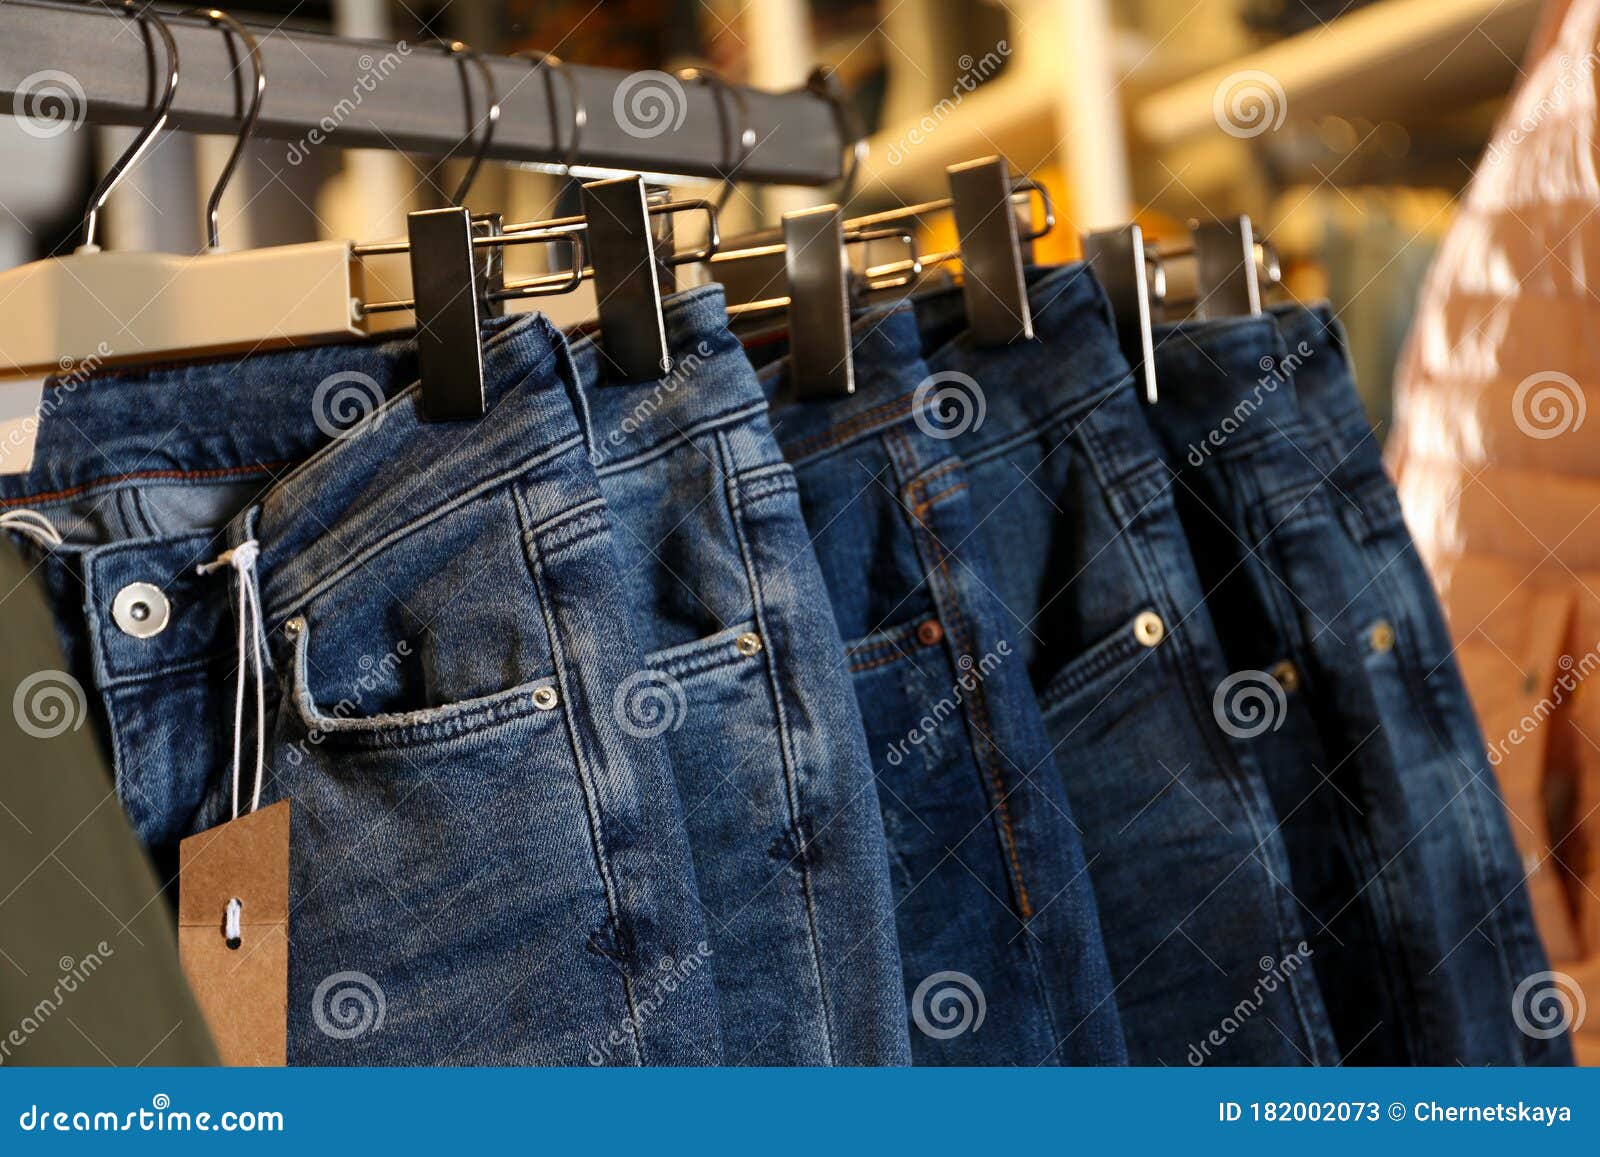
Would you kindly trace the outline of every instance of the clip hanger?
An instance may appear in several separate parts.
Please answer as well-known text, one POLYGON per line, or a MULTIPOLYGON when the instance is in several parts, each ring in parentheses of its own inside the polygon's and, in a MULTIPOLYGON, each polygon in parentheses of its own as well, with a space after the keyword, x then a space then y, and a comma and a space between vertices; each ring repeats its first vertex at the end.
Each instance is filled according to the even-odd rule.
POLYGON ((791 378, 798 399, 845 397, 855 392, 855 384, 851 335, 849 272, 842 210, 837 203, 783 214, 784 255, 789 294, 791 378))
POLYGON ((1261 293, 1253 225, 1248 214, 1230 219, 1191 225, 1196 266, 1196 298, 1195 315, 1202 320, 1261 313, 1261 293))
POLYGON ((1012 207, 1013 184, 1005 160, 994 156, 951 166, 947 170, 962 265, 962 289, 970 330, 980 343, 994 345, 1032 339, 1033 329, 1023 270, 1023 258, 1016 215, 1012 207))
POLYGON ((1153 344, 1152 298, 1160 298, 1160 268, 1156 266, 1156 277, 1152 279, 1150 258, 1140 225, 1130 224, 1119 228, 1092 232, 1082 238, 1085 258, 1110 300, 1116 332, 1124 354, 1134 371, 1143 375, 1146 402, 1153 404, 1158 400, 1153 344), (1152 294, 1152 280, 1157 283, 1152 294))
POLYGON ((584 183, 581 188, 587 226, 586 244, 595 282, 600 330, 600 350, 611 376, 623 382, 652 380, 666 375, 671 368, 664 321, 656 245, 643 177, 634 175, 584 183))

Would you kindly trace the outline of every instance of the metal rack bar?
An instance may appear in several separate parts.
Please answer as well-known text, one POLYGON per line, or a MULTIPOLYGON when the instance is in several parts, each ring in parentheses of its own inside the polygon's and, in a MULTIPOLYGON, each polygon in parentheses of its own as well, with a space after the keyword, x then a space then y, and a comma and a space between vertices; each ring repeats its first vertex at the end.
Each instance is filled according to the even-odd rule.
MULTIPOLYGON (((286 159, 321 148, 384 148, 442 157, 460 148, 466 135, 468 86, 474 115, 481 118, 484 97, 470 71, 428 42, 406 45, 255 26, 269 83, 254 136, 284 142, 286 159)), ((38 0, 0 2, 0 111, 13 111, 45 70, 69 75, 83 91, 82 105, 67 114, 98 124, 138 125, 148 120, 160 48, 148 44, 133 21, 107 8, 38 0)), ((587 167, 712 177, 739 152, 725 104, 720 111, 714 87, 568 63, 588 114, 577 163, 587 167), (627 98, 651 82, 666 94, 665 122, 627 124, 627 98)), ((833 111, 824 99, 804 91, 777 93, 743 89, 755 143, 737 172, 739 181, 820 186, 840 179, 844 147, 833 111)), ((560 164, 570 137, 573 110, 563 81, 525 60, 486 55, 503 109, 488 156, 502 160, 560 164)), ((202 18, 168 18, 181 56, 182 74, 168 123, 172 129, 205 133, 236 133, 244 84, 238 82, 236 48, 202 18)))

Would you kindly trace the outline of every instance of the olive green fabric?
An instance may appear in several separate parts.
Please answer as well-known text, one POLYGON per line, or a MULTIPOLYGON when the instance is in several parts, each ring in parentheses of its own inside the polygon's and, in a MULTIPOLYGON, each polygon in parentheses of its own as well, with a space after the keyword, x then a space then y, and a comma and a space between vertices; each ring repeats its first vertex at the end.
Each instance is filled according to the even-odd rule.
POLYGON ((215 1052, 179 966, 170 896, 165 893, 122 813, 88 708, 89 689, 67 672, 49 612, 28 561, 0 534, 0 1065, 159 1065, 216 1064, 215 1052))

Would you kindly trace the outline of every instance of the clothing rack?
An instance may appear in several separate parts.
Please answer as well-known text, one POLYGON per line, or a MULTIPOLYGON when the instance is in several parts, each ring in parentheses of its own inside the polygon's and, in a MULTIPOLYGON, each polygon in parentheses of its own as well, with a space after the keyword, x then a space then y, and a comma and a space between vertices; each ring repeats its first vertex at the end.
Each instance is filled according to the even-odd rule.
MULTIPOLYGON (((643 82, 624 70, 565 64, 536 67, 531 60, 484 54, 503 110, 486 156, 504 161, 562 164, 570 143, 574 113, 562 69, 575 81, 587 115, 575 163, 590 168, 714 177, 736 159, 741 182, 818 186, 841 178, 845 147, 837 111, 826 98, 806 90, 776 93, 738 87, 742 101, 707 84, 675 79, 671 125, 648 137, 619 122, 616 103, 643 82), (741 161, 740 129, 747 127, 754 142, 741 161)), ((481 120, 486 101, 476 69, 425 38, 401 52, 396 44, 250 24, 258 39, 269 84, 253 136, 296 143, 303 150, 374 147, 438 157, 472 149, 469 119, 481 120)), ((7 109, 44 69, 65 73, 82 86, 84 101, 69 113, 94 124, 141 125, 148 121, 163 67, 159 42, 152 46, 139 24, 113 8, 40 0, 0 1, 0 98, 7 109)), ((248 84, 241 80, 236 45, 202 17, 177 17, 164 12, 179 50, 183 70, 168 123, 171 130, 236 135, 248 84)))

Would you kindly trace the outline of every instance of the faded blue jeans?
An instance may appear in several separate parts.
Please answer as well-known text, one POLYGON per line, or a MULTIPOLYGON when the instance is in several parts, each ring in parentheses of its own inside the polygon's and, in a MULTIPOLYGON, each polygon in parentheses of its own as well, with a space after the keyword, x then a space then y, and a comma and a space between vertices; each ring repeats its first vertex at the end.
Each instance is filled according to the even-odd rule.
POLYGON ((97 375, 52 386, 32 471, 0 480, 0 503, 44 513, 67 538, 42 562, 71 667, 114 754, 118 796, 140 835, 171 873, 175 841, 229 819, 236 677, 262 646, 266 718, 257 723, 253 677, 245 689, 241 742, 245 801, 254 782, 256 735, 265 741, 263 803, 292 800, 287 1052, 291 1064, 715 1064, 723 1059, 714 956, 700 912, 689 845, 665 743, 623 729, 612 709, 620 685, 643 666, 616 567, 612 525, 573 406, 577 385, 564 340, 541 316, 525 316, 485 327, 488 416, 472 424, 421 423, 414 354, 407 343, 345 345, 97 375), (196 569, 253 540, 259 558, 203 574, 196 569), (253 626, 242 596, 259 595, 263 631, 253 626), (237 639, 236 606, 246 607, 244 654, 237 639))

